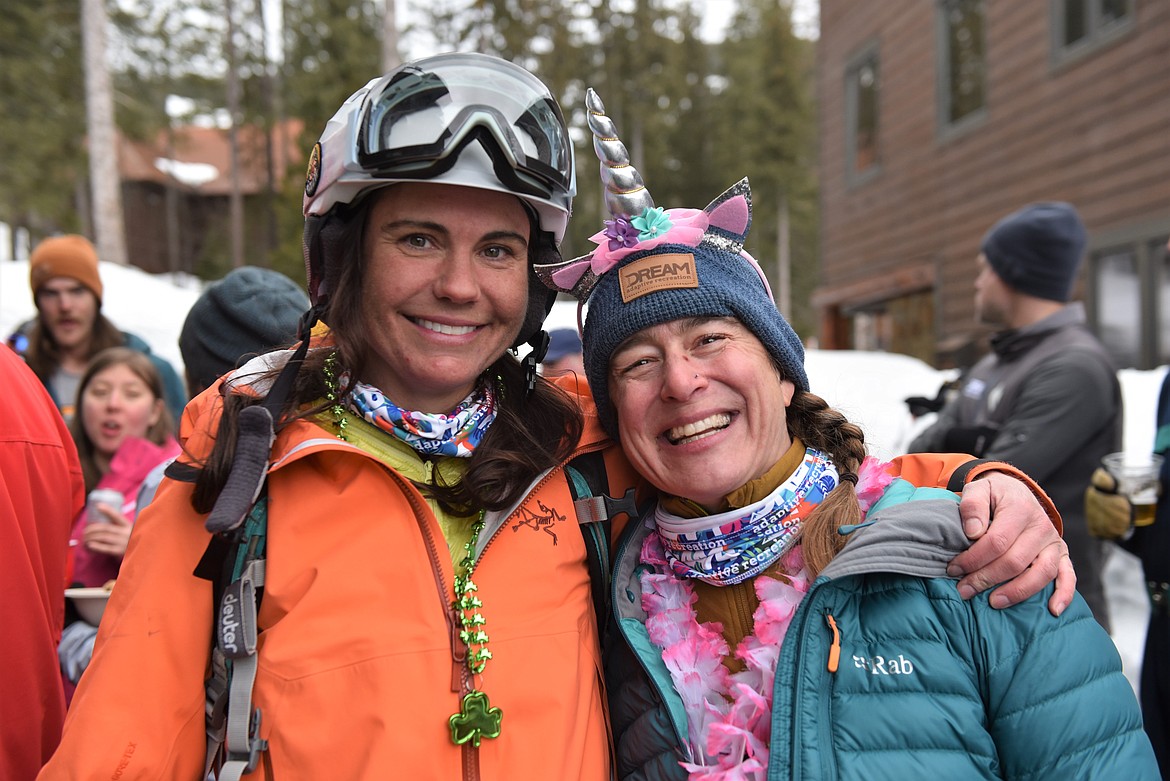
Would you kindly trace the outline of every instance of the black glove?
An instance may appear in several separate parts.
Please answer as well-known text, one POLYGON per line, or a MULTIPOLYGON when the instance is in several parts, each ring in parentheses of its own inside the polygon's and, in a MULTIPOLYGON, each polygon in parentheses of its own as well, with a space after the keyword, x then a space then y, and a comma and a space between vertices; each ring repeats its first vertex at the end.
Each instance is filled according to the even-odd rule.
POLYGON ((977 457, 983 457, 991 445, 998 433, 998 428, 991 426, 957 426, 947 430, 944 436, 942 452, 957 453, 967 453, 977 457))

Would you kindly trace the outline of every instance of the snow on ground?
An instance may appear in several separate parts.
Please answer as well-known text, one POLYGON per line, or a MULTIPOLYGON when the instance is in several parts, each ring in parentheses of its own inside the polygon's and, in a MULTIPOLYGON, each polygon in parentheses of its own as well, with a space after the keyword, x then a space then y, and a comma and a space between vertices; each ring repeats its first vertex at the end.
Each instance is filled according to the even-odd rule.
MULTIPOLYGON (((805 360, 812 389, 865 428, 871 451, 882 458, 897 455, 924 421, 913 421, 903 400, 911 395, 933 397, 942 383, 951 376, 909 356, 872 352, 810 350, 805 360)), ((181 372, 183 367, 176 340, 183 320, 201 290, 198 279, 150 275, 136 268, 102 262, 100 271, 105 291, 102 311, 118 326, 139 335, 181 372)), ((1107 568, 1106 581, 1113 614, 1114 637, 1131 681, 1135 681, 1140 664, 1148 613, 1140 565, 1135 558, 1117 548, 1107 568)), ((1120 373, 1126 409, 1125 448, 1148 451, 1152 448, 1157 396, 1166 367, 1150 371, 1124 370, 1120 373)), ((28 284, 27 261, 0 261, 0 336, 6 336, 35 312, 28 284)), ((558 300, 546 327, 577 327, 576 304, 558 300)))

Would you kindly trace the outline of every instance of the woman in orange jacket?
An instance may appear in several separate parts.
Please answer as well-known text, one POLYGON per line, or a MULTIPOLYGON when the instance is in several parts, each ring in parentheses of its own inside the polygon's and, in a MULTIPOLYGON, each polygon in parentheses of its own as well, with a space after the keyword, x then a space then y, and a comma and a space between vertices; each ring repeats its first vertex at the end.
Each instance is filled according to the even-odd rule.
MULTIPOLYGON (((99 635, 94 660, 80 684, 60 748, 41 778, 271 778, 608 779, 611 751, 599 656, 592 573, 605 573, 608 552, 599 520, 628 497, 634 474, 599 427, 585 383, 570 375, 553 384, 536 373, 552 294, 534 276, 533 264, 557 262, 574 188, 571 143, 556 101, 533 75, 501 59, 454 53, 409 63, 355 93, 328 124, 311 157, 305 200, 305 243, 311 308, 304 330, 320 315, 329 333, 254 360, 188 405, 181 431, 184 453, 139 521, 99 635), (534 348, 521 363, 508 351, 527 343, 534 348)), ((1006 580, 1039 554, 1035 567, 1006 588, 1033 593, 1060 569, 1062 545, 1022 481, 979 481, 970 509, 987 515, 989 490, 1026 502, 997 506, 997 532, 962 559, 975 585, 1006 580)), ((1071 599, 1071 575, 1065 570, 1062 599, 1071 599)))

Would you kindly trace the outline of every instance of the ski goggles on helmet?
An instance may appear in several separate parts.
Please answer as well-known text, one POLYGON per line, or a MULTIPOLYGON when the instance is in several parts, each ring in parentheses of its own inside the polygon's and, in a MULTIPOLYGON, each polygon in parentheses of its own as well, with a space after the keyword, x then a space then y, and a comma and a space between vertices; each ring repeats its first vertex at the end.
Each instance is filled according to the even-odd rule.
POLYGON ((357 159, 362 168, 378 177, 431 179, 452 168, 466 144, 478 139, 491 157, 497 178, 515 193, 553 200, 572 195, 574 188, 571 143, 558 105, 544 84, 522 68, 500 58, 465 54, 432 57, 419 64, 404 66, 374 85, 367 94, 359 122, 357 159))

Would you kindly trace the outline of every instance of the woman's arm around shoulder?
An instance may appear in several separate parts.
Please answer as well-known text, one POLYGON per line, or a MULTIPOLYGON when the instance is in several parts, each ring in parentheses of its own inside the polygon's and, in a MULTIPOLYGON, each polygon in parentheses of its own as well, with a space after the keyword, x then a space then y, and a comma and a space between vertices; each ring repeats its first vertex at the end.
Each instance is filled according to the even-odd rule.
POLYGON ((951 562, 950 573, 960 578, 960 594, 966 599, 998 584, 991 596, 992 607, 1009 607, 1035 594, 1054 579, 1057 587, 1049 601, 1049 609, 1058 616, 1073 598, 1076 582, 1067 547, 1060 536, 1061 518, 1051 500, 1036 482, 1010 464, 976 459, 964 454, 913 454, 896 458, 893 463, 901 476, 918 486, 942 485, 962 495, 960 509, 966 534, 974 543, 951 562))

